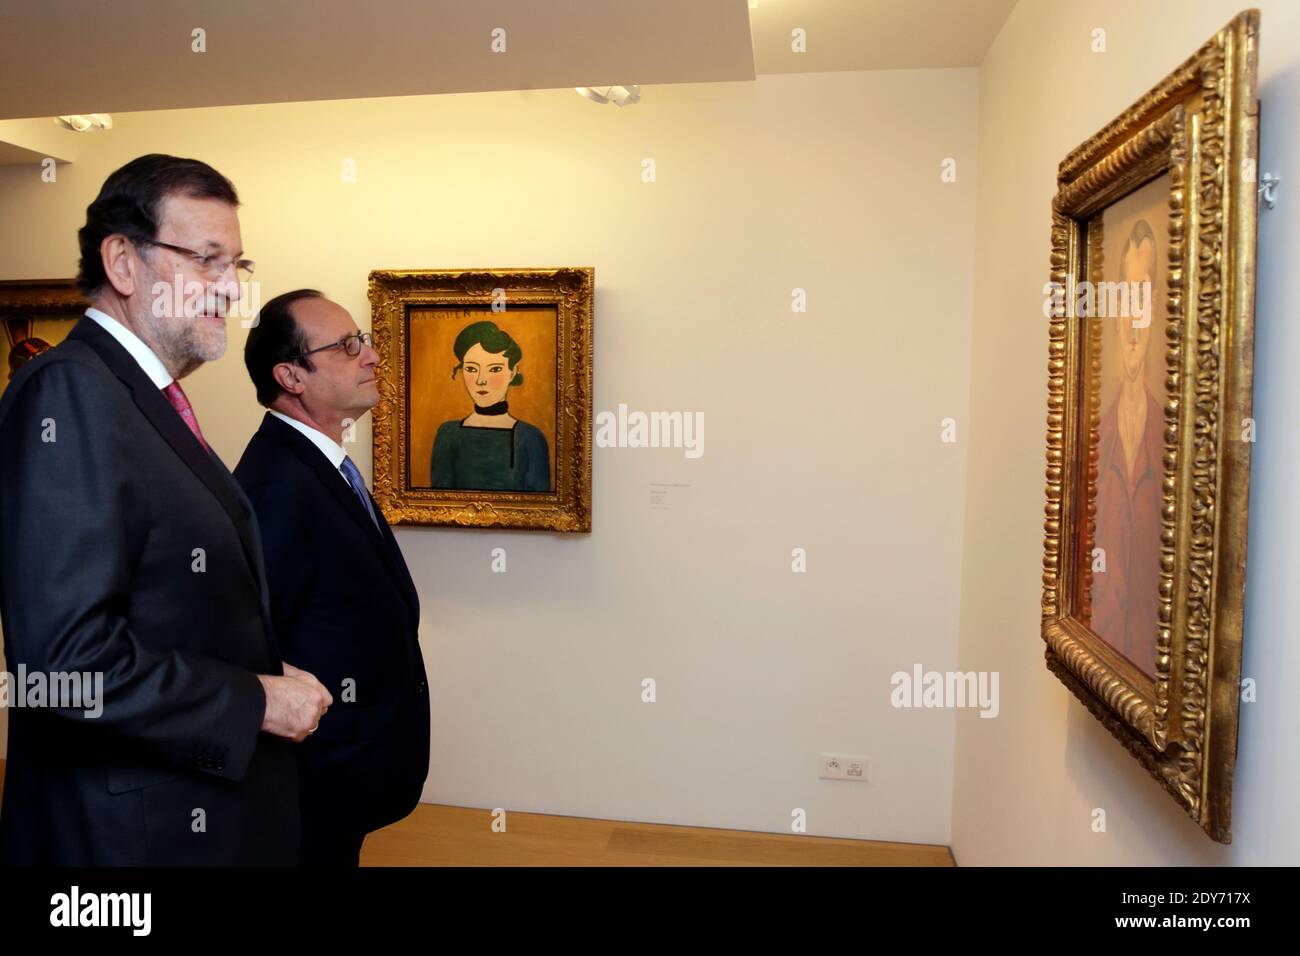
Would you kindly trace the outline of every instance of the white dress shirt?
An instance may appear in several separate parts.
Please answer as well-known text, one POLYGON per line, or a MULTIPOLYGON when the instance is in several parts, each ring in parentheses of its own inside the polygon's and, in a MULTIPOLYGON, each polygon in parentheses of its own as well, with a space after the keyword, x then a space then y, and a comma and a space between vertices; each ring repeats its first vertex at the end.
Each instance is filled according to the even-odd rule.
POLYGON ((298 431, 316 446, 325 456, 336 470, 346 485, 351 489, 351 484, 341 470, 341 466, 346 456, 345 450, 331 438, 317 429, 272 409, 269 413, 298 431))
POLYGON ((135 360, 153 383, 161 390, 169 386, 175 380, 158 356, 131 330, 117 320, 98 309, 92 307, 87 309, 85 315, 93 320, 112 336, 135 360))

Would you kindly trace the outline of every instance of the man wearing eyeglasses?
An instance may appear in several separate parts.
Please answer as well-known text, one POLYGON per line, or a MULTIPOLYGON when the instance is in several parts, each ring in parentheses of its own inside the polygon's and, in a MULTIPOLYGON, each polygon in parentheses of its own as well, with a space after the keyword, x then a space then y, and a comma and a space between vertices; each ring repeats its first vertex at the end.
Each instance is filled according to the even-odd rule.
POLYGON ((148 154, 118 169, 106 179, 80 231, 80 288, 92 304, 62 343, 27 362, 8 385, 0 409, 0 599, 7 666, 83 692, 11 710, 5 785, 0 816, 0 863, 15 865, 293 865, 298 855, 299 816, 293 743, 307 738, 332 701, 313 675, 284 664, 273 632, 256 521, 248 501, 204 436, 179 380, 226 351, 226 310, 241 295, 238 279, 253 269, 243 255, 235 189, 219 172, 196 160, 148 154), (85 707, 87 679, 100 699, 85 707))
POLYGON ((429 755, 429 705, 423 661, 418 642, 419 600, 396 539, 344 447, 354 423, 378 402, 377 354, 345 309, 313 290, 302 289, 275 297, 262 308, 246 342, 245 360, 259 403, 269 409, 234 472, 258 514, 270 589, 272 617, 287 660, 318 675, 336 701, 317 732, 298 751, 302 819, 302 864, 309 866, 357 866, 365 834, 404 818, 417 805, 427 772, 429 755))

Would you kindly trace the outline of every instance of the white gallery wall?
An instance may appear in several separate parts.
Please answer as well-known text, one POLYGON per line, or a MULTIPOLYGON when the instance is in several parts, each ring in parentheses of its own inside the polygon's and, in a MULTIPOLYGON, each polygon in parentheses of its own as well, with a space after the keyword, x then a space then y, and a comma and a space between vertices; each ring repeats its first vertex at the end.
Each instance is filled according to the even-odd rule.
MULTIPOLYGON (((977 70, 768 75, 750 83, 650 87, 634 108, 598 107, 565 90, 244 107, 115 115, 115 129, 78 140, 78 159, 43 184, 37 167, 0 167, 0 279, 72 276, 83 212, 109 171, 147 151, 200 157, 230 176, 241 194, 244 247, 256 261, 263 299, 301 285, 324 289, 368 328, 367 272, 371 268, 595 266, 595 409, 703 412, 704 456, 691 460, 679 449, 595 449, 593 533, 585 536, 400 527, 396 532, 421 594, 433 733, 428 802, 790 833, 793 811, 806 811, 808 833, 948 844, 952 819, 954 712, 893 709, 891 674, 956 666, 970 387, 975 254, 977 70), (819 781, 816 755, 825 751, 869 756, 868 783, 819 781), (505 547, 508 572, 492 574, 490 552, 505 547), (792 572, 793 549, 806 549, 807 572, 792 572), (807 312, 791 311, 793 289, 806 290, 807 312), (656 703, 642 702, 643 679, 656 681, 656 703), (942 441, 943 420, 953 419, 957 442, 942 441), (944 160, 955 160, 956 182, 942 180, 944 160), (343 181, 344 160, 355 161, 356 182, 343 181), (655 182, 643 182, 644 160, 654 160, 655 182)), ((228 356, 185 381, 206 435, 231 467, 261 418, 241 361, 245 331, 234 326, 228 356)), ((1027 370, 1008 368, 1005 353, 979 342, 980 407, 1000 433, 1023 414, 1026 463, 1040 436, 1036 329, 1025 326, 1027 370), (992 401, 994 369, 1002 389, 1024 380, 1025 409, 992 401)), ((987 482, 1034 485, 1034 468, 1003 471, 988 450, 970 490, 982 510, 971 531, 1001 556, 1000 538, 982 529, 1034 524, 1037 499, 990 493, 987 482)), ((1046 263, 1038 195, 1025 201, 1025 258, 1046 263)), ((1034 576, 1005 569, 1006 608, 1033 598, 1034 576)), ((349 450, 365 474, 371 457, 368 419, 349 450)), ((984 309, 986 335, 1000 334, 1013 317, 984 309)), ((1034 666, 1030 613, 1017 653, 1034 666)), ((1021 171, 1026 184, 1051 181, 1049 168, 1021 171)), ((1014 717, 984 722, 1006 734, 1014 717)), ((993 248, 978 261, 1004 269, 993 248)))
POLYGON ((1058 161, 1165 76, 1246 5, 1237 0, 1102 0, 1084 5, 1045 0, 1020 0, 981 67, 975 312, 962 589, 960 667, 1001 672, 1001 716, 987 721, 965 711, 958 716, 952 847, 961 865, 1034 864, 1293 864, 1300 860, 1300 831, 1289 798, 1300 784, 1294 729, 1300 725, 1297 558, 1300 451, 1300 334, 1294 307, 1300 292, 1300 134, 1300 5, 1289 0, 1260 1, 1261 169, 1282 177, 1278 206, 1259 215, 1254 411, 1258 437, 1253 453, 1243 673, 1257 682, 1257 701, 1242 705, 1231 847, 1214 844, 1044 666, 1039 636, 1045 459, 1047 330, 1041 307, 1048 270, 1050 207, 1058 161), (1106 52, 1092 53, 1093 30, 1105 29, 1106 52), (1105 810, 1106 832, 1093 832, 1096 809, 1105 810))

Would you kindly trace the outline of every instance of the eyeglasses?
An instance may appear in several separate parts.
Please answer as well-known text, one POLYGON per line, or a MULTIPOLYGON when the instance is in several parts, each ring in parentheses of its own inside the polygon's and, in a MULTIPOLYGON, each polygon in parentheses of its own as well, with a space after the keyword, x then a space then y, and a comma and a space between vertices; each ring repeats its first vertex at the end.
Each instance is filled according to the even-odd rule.
POLYGON ((371 333, 358 332, 345 337, 336 342, 303 352, 293 358, 297 360, 318 352, 335 349, 343 349, 349 357, 355 357, 360 354, 362 346, 372 347, 372 338, 371 333))
POLYGON ((188 256, 195 261, 200 271, 211 279, 215 279, 224 274, 234 264, 238 280, 247 281, 252 275, 256 265, 252 260, 246 259, 219 258, 213 255, 208 255, 183 247, 149 238, 137 240, 142 243, 168 249, 188 256))

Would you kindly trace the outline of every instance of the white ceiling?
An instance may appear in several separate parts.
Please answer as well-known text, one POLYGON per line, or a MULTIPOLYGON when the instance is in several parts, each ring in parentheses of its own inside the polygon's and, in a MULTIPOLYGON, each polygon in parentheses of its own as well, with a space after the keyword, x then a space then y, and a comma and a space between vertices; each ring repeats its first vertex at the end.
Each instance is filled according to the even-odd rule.
POLYGON ((0 119, 86 113, 440 93, 610 85, 749 80, 754 76, 746 0, 404 0, 0 0, 0 119), (491 52, 492 30, 505 28, 505 53, 491 52), (193 29, 206 30, 206 53, 191 51, 193 29))
POLYGON ((754 0, 750 9, 756 70, 759 74, 866 70, 977 67, 1018 0, 754 0), (806 33, 806 53, 794 53, 791 48, 791 31, 798 26, 806 33))
POLYGON ((441 93, 610 85, 752 80, 757 73, 977 66, 1016 0, 219 0, 0 0, 0 120, 67 114, 441 93), (808 52, 797 55, 790 50, 791 29, 805 29, 808 52), (491 33, 496 26, 506 29, 506 53, 491 52, 491 33), (193 29, 206 30, 206 53, 191 51, 193 29))

